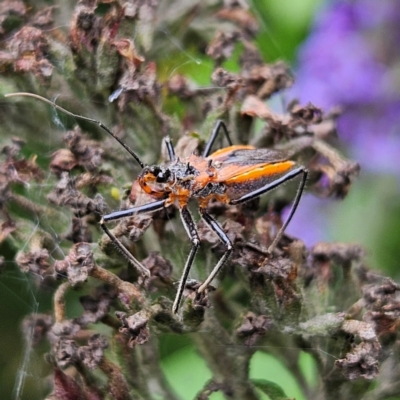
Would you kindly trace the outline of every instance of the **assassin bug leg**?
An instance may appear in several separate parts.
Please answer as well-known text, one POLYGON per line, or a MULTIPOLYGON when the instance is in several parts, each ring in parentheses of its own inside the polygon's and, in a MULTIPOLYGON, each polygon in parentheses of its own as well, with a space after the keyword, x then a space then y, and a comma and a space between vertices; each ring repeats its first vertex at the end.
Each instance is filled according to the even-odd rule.
MULTIPOLYGON (((301 166, 291 170, 283 176, 275 179, 263 186, 255 190, 249 192, 236 199, 229 200, 228 203, 234 205, 241 204, 256 198, 272 190, 286 182, 302 174, 302 178, 300 182, 291 208, 288 216, 285 222, 279 230, 270 246, 269 246, 266 253, 271 254, 281 238, 295 213, 304 190, 308 174, 308 170, 301 166)), ((203 292, 212 281, 229 258, 232 252, 232 244, 224 231, 214 219, 202 209, 200 209, 203 219, 207 224, 218 236, 227 249, 217 264, 203 283, 198 289, 198 293, 203 292)), ((207 157, 222 127, 226 136, 231 145, 231 140, 225 124, 221 121, 217 121, 215 127, 203 153, 203 157, 207 157)), ((213 154, 223 154, 224 148, 220 151, 213 154)), ((209 159, 211 166, 212 164, 212 159, 209 159)), ((231 146, 232 149, 236 146, 231 146)))
POLYGON ((211 151, 211 149, 215 141, 221 130, 222 129, 227 139, 230 146, 232 146, 232 141, 231 139, 225 123, 221 120, 217 120, 215 124, 212 132, 203 152, 202 157, 208 157, 211 151))
POLYGON ((168 155, 171 162, 176 160, 176 157, 174 147, 169 136, 168 136, 164 138, 164 142, 167 148, 168 155))
POLYGON ((225 231, 222 228, 217 221, 202 209, 200 209, 202 217, 209 227, 217 234, 219 238, 226 248, 225 252, 207 278, 199 288, 198 293, 203 292, 219 272, 229 258, 233 250, 233 246, 225 231))
POLYGON ((105 223, 109 221, 116 220, 130 216, 142 213, 147 213, 157 211, 163 209, 165 205, 165 200, 161 200, 125 210, 114 212, 103 216, 100 222, 100 226, 104 232, 110 239, 111 241, 131 264, 143 275, 150 276, 149 270, 142 265, 110 231, 105 224, 105 223))
POLYGON ((298 167, 280 178, 275 180, 272 182, 259 189, 249 193, 236 200, 232 200, 229 204, 235 205, 243 203, 256 198, 270 191, 284 183, 292 179, 301 174, 302 174, 302 177, 292 205, 288 216, 285 222, 279 230, 272 243, 267 250, 270 255, 274 249, 284 233, 293 216, 295 213, 304 190, 305 185, 307 180, 308 172, 306 168, 302 167, 298 167))
POLYGON ((179 308, 186 282, 194 260, 196 254, 200 245, 200 240, 197 229, 196 225, 186 205, 180 209, 181 219, 185 229, 192 243, 192 247, 190 251, 189 255, 186 261, 175 298, 172 310, 175 315, 179 308))
MULTIPOLYGON (((308 171, 302 167, 301 167, 287 174, 279 180, 271 183, 254 192, 251 192, 241 198, 229 203, 234 205, 243 203, 252 199, 254 199, 284 183, 294 178, 300 174, 303 174, 293 203, 288 217, 285 222, 279 230, 270 246, 267 248, 267 254, 271 254, 284 233, 296 210, 303 192, 307 177, 308 171)), ((203 211, 202 216, 209 227, 216 233, 227 249, 217 264, 203 283, 198 289, 198 293, 203 292, 216 276, 229 258, 232 252, 232 245, 226 234, 216 221, 208 214, 203 211)))
MULTIPOLYGON (((284 233, 296 210, 303 192, 307 178, 308 172, 305 168, 299 167, 282 177, 281 179, 274 181, 258 190, 251 192, 236 200, 229 203, 233 205, 240 204, 252 200, 290 180, 302 173, 302 178, 300 183, 293 203, 288 216, 285 222, 279 230, 272 243, 267 250, 267 254, 271 254, 284 233)), ((228 259, 232 251, 232 245, 226 234, 215 220, 213 220, 211 216, 203 212, 202 217, 225 245, 227 249, 217 264, 198 290, 198 293, 203 292, 212 281, 228 259)))

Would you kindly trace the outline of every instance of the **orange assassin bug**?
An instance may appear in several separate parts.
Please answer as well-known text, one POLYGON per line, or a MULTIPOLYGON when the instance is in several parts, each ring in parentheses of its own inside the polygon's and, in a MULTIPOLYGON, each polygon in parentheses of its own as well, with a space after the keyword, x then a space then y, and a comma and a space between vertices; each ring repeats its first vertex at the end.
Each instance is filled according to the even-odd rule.
POLYGON ((137 179, 141 189, 153 198, 153 202, 101 216, 100 227, 125 257, 141 274, 149 276, 149 272, 124 246, 111 232, 106 226, 108 222, 137 214, 154 212, 173 205, 178 207, 183 225, 192 244, 179 284, 172 311, 177 314, 189 273, 200 245, 200 240, 196 225, 187 205, 191 198, 197 198, 200 215, 211 230, 215 233, 227 249, 204 282, 198 289, 198 293, 203 292, 212 281, 229 258, 233 250, 232 243, 218 222, 207 211, 207 205, 212 198, 227 204, 236 205, 252 200, 294 178, 301 175, 301 180, 288 216, 266 252, 270 254, 278 243, 294 214, 303 193, 308 173, 306 168, 288 159, 287 154, 283 151, 271 149, 258 149, 249 145, 233 145, 225 124, 222 120, 217 121, 201 156, 193 154, 184 159, 179 159, 175 154, 174 147, 168 136, 164 139, 169 158, 168 162, 158 165, 145 165, 135 153, 108 128, 99 121, 70 112, 51 101, 38 95, 30 93, 12 93, 5 96, 26 96, 38 99, 75 118, 95 123, 115 139, 136 161, 142 169, 137 179), (226 135, 229 146, 211 153, 212 146, 221 131, 226 135))

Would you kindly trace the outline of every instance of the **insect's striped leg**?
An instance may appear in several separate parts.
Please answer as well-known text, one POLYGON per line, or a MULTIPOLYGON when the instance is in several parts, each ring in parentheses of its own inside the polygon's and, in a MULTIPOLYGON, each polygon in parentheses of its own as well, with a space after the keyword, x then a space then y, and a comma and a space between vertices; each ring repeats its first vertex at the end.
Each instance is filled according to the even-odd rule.
POLYGON ((107 227, 106 223, 113 220, 116 220, 136 214, 145 213, 151 212, 159 210, 163 208, 165 204, 165 200, 161 200, 124 210, 115 212, 105 215, 101 218, 100 225, 105 234, 109 237, 111 241, 128 261, 143 275, 150 276, 149 270, 142 265, 126 248, 112 233, 107 227))
POLYGON ((221 120, 217 120, 217 121, 214 126, 212 133, 207 143, 203 152, 202 157, 207 157, 210 155, 212 147, 221 130, 224 132, 230 146, 232 145, 232 141, 231 139, 225 123, 221 120))
POLYGON ((176 156, 175 152, 174 147, 169 136, 168 136, 164 138, 164 142, 166 146, 169 158, 170 161, 172 162, 176 160, 176 156))
POLYGON ((180 209, 181 219, 187 233, 192 243, 192 246, 184 267, 184 268, 179 284, 172 310, 175 315, 179 308, 186 282, 196 254, 200 245, 200 240, 197 229, 196 225, 186 205, 180 209))
POLYGON ((212 281, 219 272, 226 262, 230 256, 232 252, 233 247, 231 242, 226 233, 215 219, 208 214, 204 209, 200 209, 202 217, 207 224, 217 235, 226 248, 225 252, 207 278, 201 286, 199 287, 198 292, 199 293, 203 292, 212 281))
MULTIPOLYGON (((286 220, 278 232, 275 238, 272 243, 266 251, 271 254, 272 252, 283 235, 286 229, 293 217, 295 213, 303 193, 304 189, 307 179, 308 174, 308 170, 303 167, 298 168, 298 173, 294 176, 302 174, 302 176, 293 202, 288 216, 286 220)), ((288 177, 288 180, 293 178, 292 177, 288 177)))
POLYGON ((274 249, 284 233, 294 214, 298 206, 300 200, 303 193, 307 178, 308 174, 308 170, 301 166, 290 171, 286 174, 279 178, 256 190, 245 195, 238 199, 232 201, 229 203, 235 205, 240 204, 258 197, 263 194, 274 189, 275 188, 301 174, 302 176, 298 189, 291 208, 288 216, 285 222, 279 230, 275 238, 270 246, 268 247, 267 252, 271 254, 274 249))

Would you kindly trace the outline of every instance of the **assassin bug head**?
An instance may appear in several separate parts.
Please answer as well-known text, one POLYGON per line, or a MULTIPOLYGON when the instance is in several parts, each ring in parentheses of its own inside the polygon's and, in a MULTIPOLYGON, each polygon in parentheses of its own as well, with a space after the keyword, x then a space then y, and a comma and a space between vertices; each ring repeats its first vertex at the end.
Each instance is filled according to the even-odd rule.
POLYGON ((195 222, 187 206, 188 201, 192 198, 198 199, 200 215, 209 228, 216 234, 225 247, 225 252, 201 286, 197 289, 198 293, 203 292, 228 260, 233 250, 233 245, 218 221, 206 211, 209 200, 216 199, 228 204, 237 205, 256 198, 297 177, 301 177, 297 192, 287 219, 268 248, 267 253, 271 254, 285 231, 297 208, 306 183, 308 170, 289 160, 285 152, 269 149, 258 149, 245 145, 233 145, 224 122, 218 120, 201 156, 192 155, 182 160, 176 157, 173 145, 168 137, 164 139, 170 161, 164 165, 145 166, 136 154, 109 129, 99 121, 71 113, 49 100, 31 93, 13 93, 5 96, 27 96, 36 98, 73 117, 95 123, 121 144, 143 169, 137 180, 142 189, 154 199, 154 201, 125 210, 115 212, 102 216, 99 226, 125 257, 141 274, 149 277, 150 273, 107 228, 106 223, 129 216, 157 211, 174 204, 179 208, 181 219, 192 245, 183 270, 172 311, 177 313, 195 256, 200 246, 200 239, 195 222), (230 145, 211 154, 211 150, 217 137, 222 132, 226 137, 230 145))
POLYGON ((157 184, 158 183, 166 183, 168 182, 170 177, 171 177, 171 171, 167 168, 163 170, 163 169, 157 166, 156 167, 152 167, 154 168, 149 172, 155 176, 157 184))
POLYGON ((181 201, 186 202, 191 197, 196 197, 193 189, 196 183, 195 178, 200 172, 193 166, 189 162, 181 161, 177 158, 175 158, 167 164, 161 165, 145 166, 138 177, 138 181, 143 190, 148 194, 155 198, 170 198, 167 205, 171 204, 180 197, 181 201))
POLYGON ((138 177, 138 181, 142 189, 148 194, 156 198, 164 198, 168 197, 169 189, 170 185, 174 182, 175 178, 174 174, 168 166, 159 166, 155 165, 153 166, 145 166, 141 172, 138 177))
POLYGON ((145 166, 139 175, 138 179, 143 181, 145 183, 150 183, 155 182, 160 184, 164 184, 168 183, 172 180, 173 182, 173 177, 171 171, 168 167, 154 166, 145 166))

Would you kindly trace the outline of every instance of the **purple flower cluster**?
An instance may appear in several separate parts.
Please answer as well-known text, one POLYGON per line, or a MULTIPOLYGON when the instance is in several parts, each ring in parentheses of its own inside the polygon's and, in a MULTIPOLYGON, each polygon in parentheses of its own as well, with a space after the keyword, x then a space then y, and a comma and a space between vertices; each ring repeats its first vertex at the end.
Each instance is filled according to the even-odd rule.
MULTIPOLYGON (((297 97, 303 105, 309 102, 328 110, 339 105, 343 111, 338 120, 339 137, 345 143, 350 157, 360 163, 362 172, 395 175, 400 180, 400 0, 336 0, 326 5, 316 17, 314 25, 309 36, 300 49, 296 74, 296 82, 290 93, 290 98, 297 97)), ((287 232, 301 237, 309 246, 319 240, 330 240, 329 214, 334 214, 329 202, 322 202, 311 196, 306 196, 301 202, 299 211, 290 225, 287 232), (308 232, 304 232, 304 226, 309 226, 308 232)))
POLYGON ((398 160, 400 152, 400 2, 396 0, 340 0, 331 3, 320 12, 310 35, 300 50, 296 83, 292 93, 303 103, 311 102, 326 109, 336 106, 343 107, 343 114, 338 121, 340 137, 351 146, 351 156, 359 161, 363 170, 394 173, 400 176, 400 164, 398 160))

